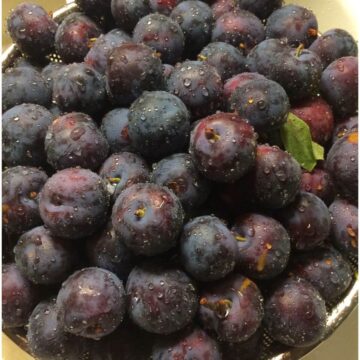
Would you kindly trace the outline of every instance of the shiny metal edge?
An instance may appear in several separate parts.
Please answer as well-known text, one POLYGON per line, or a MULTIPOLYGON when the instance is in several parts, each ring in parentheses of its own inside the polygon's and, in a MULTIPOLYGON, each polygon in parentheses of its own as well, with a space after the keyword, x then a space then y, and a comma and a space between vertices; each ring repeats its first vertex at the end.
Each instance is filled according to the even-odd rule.
MULTIPOLYGON (((334 333, 334 332, 351 313, 354 310, 358 303, 359 281, 356 279, 341 302, 339 303, 328 312, 327 327, 324 338, 318 343, 309 347, 299 348, 289 348, 282 352, 275 355, 269 355, 277 352, 272 343, 265 351, 266 355, 261 356, 261 360, 297 360, 308 354, 320 344, 334 333)), ((4 71, 11 66, 15 59, 21 55, 21 53, 14 44, 13 44, 4 51, 1 55, 2 71, 4 71)), ((53 17, 55 21, 60 22, 66 15, 79 10, 75 3, 70 3, 53 12, 53 17)), ((23 335, 18 334, 13 330, 6 332, 9 337, 19 345, 22 349, 27 350, 26 341, 23 335)))

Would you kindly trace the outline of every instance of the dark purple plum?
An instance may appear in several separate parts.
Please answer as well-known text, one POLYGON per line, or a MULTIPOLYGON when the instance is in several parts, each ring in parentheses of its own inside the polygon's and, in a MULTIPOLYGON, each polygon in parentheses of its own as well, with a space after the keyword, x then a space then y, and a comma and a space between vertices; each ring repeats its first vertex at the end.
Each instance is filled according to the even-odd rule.
POLYGON ((337 189, 342 196, 348 198, 353 201, 356 201, 358 196, 358 132, 357 129, 348 133, 334 143, 327 154, 325 166, 327 171, 329 172, 334 182, 337 189))
POLYGON ((218 73, 215 67, 199 61, 185 61, 185 62, 177 64, 173 72, 168 80, 168 91, 181 99, 192 114, 193 118, 196 119, 213 113, 220 108, 223 102, 223 86, 220 75, 218 73))
POLYGON ((46 134, 45 141, 45 149, 47 156, 47 160, 49 164, 58 170, 72 167, 79 166, 93 170, 97 170, 106 158, 109 151, 109 146, 105 138, 91 117, 83 113, 72 112, 55 119, 49 127, 46 134))
POLYGON ((22 104, 14 107, 5 112, 2 118, 2 151, 3 161, 6 166, 15 166, 19 165, 36 166, 44 166, 46 163, 46 156, 44 148, 44 144, 46 132, 54 117, 47 109, 40 105, 32 104, 22 104))
POLYGON ((105 74, 107 63, 108 58, 113 49, 122 44, 126 42, 132 42, 131 37, 127 33, 120 29, 114 29, 109 32, 100 36, 91 46, 89 51, 85 57, 84 61, 87 65, 92 67, 101 74, 105 74))
POLYGON ((2 220, 3 228, 7 234, 19 235, 42 223, 39 212, 38 195, 48 178, 45 172, 33 167, 18 166, 5 170, 2 174, 2 220))
POLYGON ((171 12, 182 0, 149 0, 149 2, 150 8, 152 13, 159 13, 164 15, 169 16, 171 12))
POLYGON ((123 320, 126 308, 125 291, 122 283, 115 274, 107 270, 94 267, 89 267, 75 272, 63 283, 56 300, 56 305, 58 309, 58 319, 63 326, 65 331, 75 335, 79 335, 91 339, 99 339, 109 334, 115 330, 123 320))
POLYGON ((2 328, 11 328, 25 326, 28 322, 29 317, 38 300, 39 294, 39 289, 25 277, 22 274, 14 263, 2 264, 2 328))
POLYGON ((177 239, 181 232, 184 216, 183 210, 180 202, 173 192, 164 187, 154 184, 134 184, 123 191, 117 198, 112 211, 112 222, 115 232, 122 240, 135 254, 151 256, 164 252, 175 246, 177 239))
POLYGON ((53 87, 53 102, 57 104, 61 110, 65 112, 76 111, 84 112, 88 114, 97 114, 104 108, 106 100, 105 80, 104 80, 103 76, 91 67, 83 63, 75 63, 64 66, 59 70, 57 75, 54 80, 53 87))
POLYGON ((164 91, 146 91, 131 105, 128 117, 129 118, 128 131, 133 148, 147 158, 154 159, 159 159, 177 152, 184 150, 188 143, 190 128, 190 115, 184 103, 176 96, 164 91))
POLYGON ((56 360, 60 359, 73 360, 86 360, 82 356, 85 352, 85 339, 75 336, 65 331, 63 326, 58 319, 58 310, 55 303, 56 299, 52 299, 48 300, 44 300, 37 305, 30 316, 27 333, 27 339, 30 353, 39 360, 56 360))
POLYGON ((141 95, 144 90, 158 90, 162 88, 164 83, 163 72, 161 61, 154 50, 143 44, 124 43, 113 50, 109 55, 106 73, 107 88, 110 99, 116 104, 123 106, 129 105, 141 95))
POLYGON ((299 278, 289 278, 277 285, 275 289, 266 301, 265 306, 264 324, 273 338, 277 341, 283 344, 296 347, 304 347, 312 345, 320 341, 325 334, 327 316, 325 302, 318 292, 310 283, 303 279, 299 278))
POLYGON ((152 182, 161 186, 165 186, 172 190, 182 203, 183 208, 187 211, 198 207, 205 201, 209 194, 210 190, 210 184, 198 171, 189 154, 184 154, 178 153, 162 159, 159 163, 153 164, 153 170, 151 174, 151 182, 152 182))
POLYGON ((15 106, 25 103, 42 105, 46 107, 50 104, 52 91, 44 78, 40 73, 40 72, 30 67, 19 67, 17 68, 8 68, 2 76, 2 109, 5 111, 15 106))
POLYGON ((335 196, 335 191, 334 184, 329 173, 325 170, 316 168, 310 172, 303 170, 301 178, 300 190, 312 193, 321 199, 325 204, 329 205, 333 200, 335 196))
POLYGON ((221 360, 222 358, 219 347, 216 341, 210 337, 207 333, 199 328, 194 328, 193 330, 189 330, 171 337, 161 338, 154 344, 152 355, 152 360, 175 360, 180 359, 185 360, 202 359, 221 360))
POLYGON ((187 223, 184 227, 180 243, 180 252, 184 268, 194 278, 201 281, 212 281, 220 279, 232 272, 235 266, 236 256, 237 250, 235 238, 230 231, 221 220, 213 216, 200 216, 187 223))
POLYGON ((233 342, 235 343, 227 342, 221 342, 220 344, 221 352, 223 356, 223 359, 230 360, 260 360, 260 355, 263 349, 263 330, 260 326, 257 331, 247 340, 242 342, 233 342))
POLYGON ((224 84, 224 97, 227 102, 236 89, 245 85, 249 82, 253 80, 265 79, 266 78, 262 75, 257 73, 253 73, 243 72, 241 73, 236 75, 227 80, 224 84))
POLYGON ((229 113, 216 113, 200 121, 192 132, 190 142, 190 153, 195 164, 200 172, 206 177, 215 181, 229 183, 234 182, 248 172, 255 165, 256 137, 253 128, 237 115, 229 113))
POLYGON ((92 234, 105 222, 109 204, 109 198, 105 184, 99 176, 89 170, 78 168, 70 168, 59 171, 48 180, 40 193, 39 202, 40 215, 44 223, 51 232, 57 236, 65 238, 74 239, 82 238, 92 234))
POLYGON ((256 284, 249 279, 239 274, 233 274, 226 278, 207 286, 201 293, 199 313, 199 317, 202 325, 207 331, 213 331, 219 340, 227 342, 240 342, 245 341, 251 337, 256 331, 260 327, 263 316, 263 298, 256 284))
POLYGON ((158 13, 151 14, 144 17, 138 22, 133 31, 133 40, 138 43, 142 43, 152 48, 160 54, 160 58, 164 63, 173 64, 180 60, 183 52, 184 44, 184 35, 182 30, 178 23, 166 16, 158 13))
POLYGON ((149 168, 145 161, 139 156, 135 154, 127 152, 113 154, 107 159, 104 162, 98 174, 103 178, 107 185, 108 190, 113 199, 115 200, 123 190, 137 183, 144 183, 149 181, 149 168))
POLYGON ((296 49, 289 47, 284 40, 276 39, 270 39, 263 41, 252 49, 247 58, 249 72, 257 72, 263 75, 269 79, 278 82, 286 90, 287 94, 291 101, 297 101, 314 96, 318 93, 322 71, 322 64, 320 58, 314 53, 306 49, 301 45, 296 49))
POLYGON ((47 83, 50 89, 52 90, 53 88, 54 79, 62 68, 63 68, 64 64, 60 62, 51 62, 42 69, 41 74, 47 83))
POLYGON ((284 227, 277 221, 270 217, 259 214, 250 213, 239 216, 236 220, 231 230, 237 242, 237 248, 236 265, 238 269, 252 278, 259 279, 269 279, 277 276, 284 271, 289 259, 290 253, 290 238, 284 227))
POLYGON ((203 48, 198 56, 198 60, 205 61, 216 68, 223 81, 224 81, 230 78, 234 75, 238 74, 244 71, 245 69, 246 58, 245 58, 240 50, 229 44, 224 42, 212 42, 203 48))
POLYGON ((128 132, 128 119, 129 109, 125 108, 117 108, 108 112, 103 118, 101 124, 101 130, 106 139, 109 144, 111 153, 116 153, 122 151, 131 151, 132 149, 131 141, 128 132))
POLYGON ((353 56, 349 56, 340 58, 332 62, 322 73, 320 85, 320 89, 323 96, 332 107, 335 114, 339 117, 345 117, 355 115, 358 105, 358 58, 353 56))
POLYGON ((210 42, 213 21, 211 9, 206 3, 196 0, 185 0, 187 1, 182 1, 175 7, 171 13, 171 18, 179 24, 185 37, 185 43, 184 54, 186 58, 194 59, 204 46, 210 42))
POLYGON ((140 19, 150 13, 150 6, 149 1, 143 0, 111 0, 111 9, 112 15, 117 25, 122 29, 130 33, 132 32, 135 26, 140 19))
POLYGON ((120 280, 125 280, 133 267, 135 262, 134 256, 129 249, 125 246, 120 238, 116 235, 110 220, 102 231, 94 235, 88 239, 86 244, 87 256, 91 265, 111 271, 118 276, 120 280))
POLYGON ((58 54, 65 63, 82 62, 89 50, 89 46, 91 39, 98 38, 102 32, 98 25, 87 16, 78 12, 74 12, 65 17, 65 18, 58 27, 55 38, 55 47, 58 54))
POLYGON ((358 117, 357 115, 342 120, 337 122, 337 124, 335 127, 333 134, 333 144, 337 140, 341 138, 349 132, 353 130, 357 130, 358 128, 358 117))
POLYGON ((226 13, 216 19, 212 33, 212 42, 219 41, 228 43, 238 48, 241 48, 246 54, 256 45, 263 41, 265 37, 265 31, 264 26, 260 19, 253 14, 245 10, 239 9, 234 9, 234 11, 226 13))
POLYGON ((146 263, 136 267, 130 273, 126 286, 126 290, 129 300, 128 310, 130 317, 136 325, 149 332, 157 334, 169 334, 177 331, 188 325, 192 320, 196 313, 198 305, 197 293, 194 285, 188 276, 181 270, 174 268, 168 268, 158 265, 146 263))
POLYGON ((358 208, 347 201, 342 199, 337 199, 330 205, 329 209, 331 216, 331 240, 335 247, 345 255, 349 257, 358 257, 358 208))
POLYGON ((332 137, 334 126, 334 119, 331 107, 327 102, 320 97, 310 99, 302 102, 294 106, 289 111, 294 114, 306 122, 310 129, 312 140, 322 145, 326 145, 332 137))
POLYGON ((257 145, 255 169, 253 176, 254 196, 258 204, 266 208, 275 209, 284 207, 291 203, 299 192, 301 177, 301 168, 297 161, 288 153, 275 146, 263 145, 257 145))
POLYGON ((7 20, 7 29, 13 41, 22 52, 34 59, 43 60, 45 56, 49 54, 53 51, 54 45, 55 35, 58 25, 42 7, 36 4, 28 3, 21 3, 14 8, 7 20))
POLYGON ((302 43, 307 49, 318 36, 318 25, 316 17, 310 10, 298 5, 286 5, 274 11, 269 17, 266 24, 266 38, 273 38, 286 39, 289 45, 297 47, 302 43))
POLYGON ((326 68, 329 64, 338 59, 342 57, 349 56, 357 56, 358 52, 357 44, 354 38, 345 30, 336 28, 329 30, 324 33, 313 42, 309 48, 309 49, 317 54, 320 58, 323 64, 323 67, 326 68))
POLYGON ((330 214, 328 209, 324 202, 314 194, 307 192, 300 192, 293 202, 285 208, 281 209, 277 214, 277 216, 289 233, 293 248, 297 250, 311 250, 317 247, 322 246, 329 235, 331 224, 330 214))
POLYGON ((60 283, 67 278, 76 263, 77 258, 74 246, 68 241, 51 234, 49 230, 42 226, 38 226, 23 234, 19 239, 14 249, 15 257, 15 261, 18 268, 24 275, 34 283, 47 285, 60 283))
POLYGON ((298 254, 292 258, 290 269, 291 275, 300 277, 306 280, 315 287, 326 302, 331 304, 335 301, 338 301, 350 286, 353 277, 350 265, 339 252, 334 249, 329 247, 324 249, 317 249, 308 254, 298 254))
POLYGON ((283 87, 274 81, 266 79, 259 79, 257 80, 252 80, 241 86, 240 86, 234 91, 229 100, 229 107, 237 112, 242 118, 247 119, 254 128, 257 133, 261 133, 268 132, 272 130, 280 128, 286 121, 289 113, 290 106, 289 99, 283 87))

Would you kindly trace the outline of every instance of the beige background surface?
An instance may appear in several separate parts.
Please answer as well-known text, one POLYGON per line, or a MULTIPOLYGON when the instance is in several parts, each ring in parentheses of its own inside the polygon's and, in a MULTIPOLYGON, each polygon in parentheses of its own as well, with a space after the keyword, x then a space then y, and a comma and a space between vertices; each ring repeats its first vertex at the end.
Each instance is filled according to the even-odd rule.
MULTIPOLYGON (((330 28, 336 27, 340 27, 345 29, 352 33, 358 40, 359 4, 358 0, 293 0, 292 3, 301 4, 313 10, 316 14, 319 20, 319 28, 323 32, 330 28)), ((358 359, 358 312, 357 308, 332 336, 304 358, 304 360, 354 360, 358 359)), ((11 343, 7 337, 3 335, 3 360, 29 360, 32 358, 21 351, 19 354, 15 344, 11 343)), ((12 7, 21 2, 21 0, 2 0, 3 20, 2 24, 3 40, 3 49, 11 42, 5 31, 6 24, 4 20, 12 7)), ((43 5, 46 10, 51 11, 65 4, 65 0, 32 0, 35 2, 43 5)))

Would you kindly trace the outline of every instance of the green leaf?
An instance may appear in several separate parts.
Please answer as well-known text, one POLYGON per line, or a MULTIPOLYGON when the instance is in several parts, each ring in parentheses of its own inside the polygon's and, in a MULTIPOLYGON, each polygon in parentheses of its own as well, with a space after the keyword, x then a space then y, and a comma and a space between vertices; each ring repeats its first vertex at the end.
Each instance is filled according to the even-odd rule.
POLYGON ((287 121, 281 128, 281 137, 286 151, 287 151, 298 161, 301 166, 308 171, 312 171, 316 165, 317 160, 324 160, 324 150, 322 146, 312 141, 310 130, 308 125, 304 121, 293 114, 289 113, 287 121))

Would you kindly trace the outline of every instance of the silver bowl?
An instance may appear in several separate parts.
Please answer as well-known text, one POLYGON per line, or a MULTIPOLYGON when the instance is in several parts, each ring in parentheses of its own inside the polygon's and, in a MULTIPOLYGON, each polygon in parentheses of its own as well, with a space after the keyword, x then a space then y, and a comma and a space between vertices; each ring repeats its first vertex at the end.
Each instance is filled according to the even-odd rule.
MULTIPOLYGON (((327 326, 324 339, 320 342, 309 347, 295 348, 282 345, 273 341, 270 335, 265 332, 263 336, 262 347, 261 360, 293 360, 300 359, 318 346, 323 341, 327 338, 331 336, 334 332, 350 314, 356 308, 358 301, 358 290, 359 281, 355 278, 348 292, 336 303, 328 307, 328 311, 327 326)), ((12 45, 2 53, 2 70, 4 71, 13 64, 16 59, 21 56, 21 52, 17 49, 15 45, 12 45)), ((6 335, 22 349, 27 351, 27 344, 24 329, 5 330, 6 335)), ((76 4, 72 3, 57 10, 52 14, 55 21, 60 22, 69 14, 78 10, 76 4)), ((353 271, 357 275, 357 259, 350 259, 353 271)), ((57 59, 55 53, 52 59, 57 59)))

